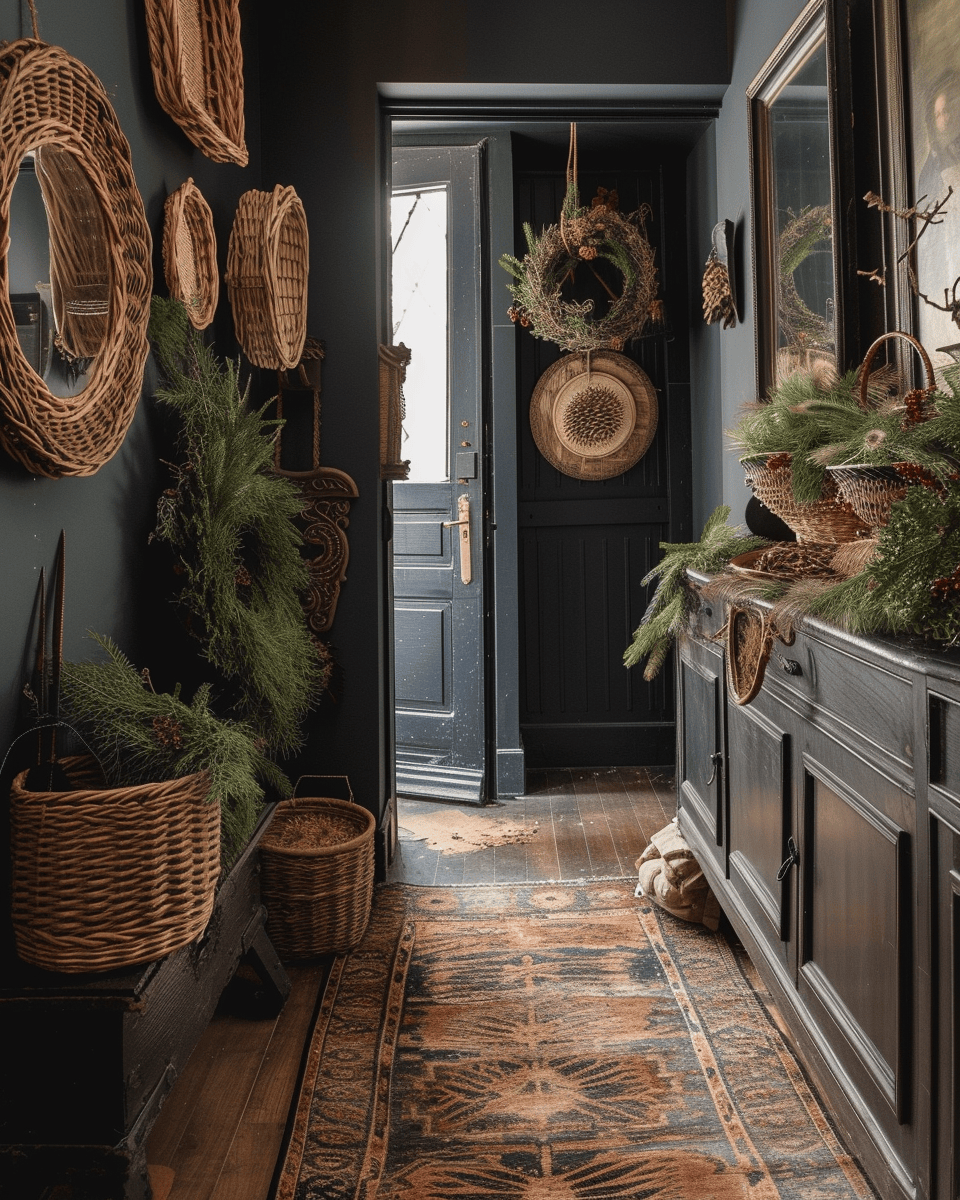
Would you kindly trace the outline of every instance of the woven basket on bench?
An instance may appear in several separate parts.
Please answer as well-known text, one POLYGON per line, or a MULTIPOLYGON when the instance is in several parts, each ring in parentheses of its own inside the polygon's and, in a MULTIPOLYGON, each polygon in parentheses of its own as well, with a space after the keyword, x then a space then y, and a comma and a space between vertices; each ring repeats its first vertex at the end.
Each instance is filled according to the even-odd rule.
POLYGON ((268 913, 267 930, 281 958, 287 961, 348 952, 358 946, 370 918, 374 879, 374 815, 352 801, 328 797, 296 797, 278 804, 272 823, 261 842, 261 889, 268 913))
POLYGON ((61 764, 80 790, 64 792, 31 791, 26 788, 27 772, 17 775, 11 787, 12 913, 17 952, 22 960, 50 970, 71 973, 106 971, 157 959, 191 942, 203 931, 212 911, 220 865, 220 805, 209 800, 209 777, 204 773, 173 780, 123 788, 100 787, 88 759, 65 759, 61 764))

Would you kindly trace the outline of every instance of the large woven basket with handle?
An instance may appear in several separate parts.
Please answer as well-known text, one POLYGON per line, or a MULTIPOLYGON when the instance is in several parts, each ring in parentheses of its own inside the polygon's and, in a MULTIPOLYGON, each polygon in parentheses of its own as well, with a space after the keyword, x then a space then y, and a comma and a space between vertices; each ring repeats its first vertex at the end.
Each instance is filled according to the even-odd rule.
POLYGON ((350 800, 329 797, 295 797, 278 804, 272 823, 261 842, 261 890, 268 911, 267 930, 281 958, 288 961, 349 952, 359 944, 369 920, 373 893, 375 820, 372 813, 353 802, 348 780, 341 776, 350 800))
POLYGON ((11 788, 12 914, 17 951, 22 960, 49 970, 71 973, 100 972, 155 960, 191 942, 203 931, 212 911, 220 865, 220 805, 209 799, 210 782, 206 772, 169 781, 119 788, 103 787, 91 759, 71 758, 60 763, 78 790, 53 792, 28 790, 26 771, 16 776, 11 788))
POLYGON ((826 474, 820 497, 813 502, 799 502, 794 498, 792 480, 791 457, 788 453, 750 457, 741 460, 746 473, 746 481, 763 504, 783 520, 795 533, 798 541, 824 544, 849 542, 865 534, 868 528, 848 502, 841 497, 836 483, 830 475, 826 474))

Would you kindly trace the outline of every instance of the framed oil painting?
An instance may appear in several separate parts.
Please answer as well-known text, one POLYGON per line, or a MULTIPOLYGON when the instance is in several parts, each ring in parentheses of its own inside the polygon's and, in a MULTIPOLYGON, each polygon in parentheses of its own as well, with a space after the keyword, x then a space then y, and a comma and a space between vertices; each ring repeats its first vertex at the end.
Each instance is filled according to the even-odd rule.
POLYGON ((960 328, 950 310, 960 314, 960 8, 955 0, 912 0, 903 6, 901 24, 906 90, 911 132, 907 163, 910 202, 925 210, 946 198, 937 223, 930 223, 917 243, 913 265, 916 273, 917 306, 917 335, 938 367, 960 358, 960 328))

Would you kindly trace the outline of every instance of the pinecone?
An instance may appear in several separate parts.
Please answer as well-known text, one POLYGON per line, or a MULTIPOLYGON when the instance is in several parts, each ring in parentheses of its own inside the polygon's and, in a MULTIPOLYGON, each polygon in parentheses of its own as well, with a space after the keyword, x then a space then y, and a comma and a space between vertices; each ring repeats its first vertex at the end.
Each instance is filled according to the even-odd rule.
POLYGON ((183 745, 182 728, 175 718, 168 716, 155 716, 152 722, 152 726, 156 740, 163 747, 168 749, 179 750, 183 745))
POLYGON ((563 430, 567 438, 575 445, 583 447, 597 447, 610 440, 620 427, 623 411, 621 399, 610 388, 602 386, 590 386, 577 393, 563 415, 563 430))

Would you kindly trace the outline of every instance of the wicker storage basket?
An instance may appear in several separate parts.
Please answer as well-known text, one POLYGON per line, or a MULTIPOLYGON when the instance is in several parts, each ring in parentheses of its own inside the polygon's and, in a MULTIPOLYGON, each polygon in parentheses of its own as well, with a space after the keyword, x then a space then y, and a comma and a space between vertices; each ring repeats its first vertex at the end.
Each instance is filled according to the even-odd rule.
POLYGON ((26 790, 27 772, 17 775, 11 787, 12 913, 17 952, 24 961, 49 970, 72 973, 107 971, 159 958, 189 943, 204 930, 212 910, 220 867, 220 807, 209 799, 209 778, 205 773, 174 780, 124 788, 98 787, 88 759, 65 759, 61 765, 81 788, 70 792, 42 792, 26 790))
POLYGON ((304 208, 293 187, 276 186, 272 192, 248 191, 240 197, 229 240, 226 279, 237 339, 252 364, 267 369, 295 369, 302 358, 306 336, 308 256, 308 233, 304 208))
POLYGON ((840 496, 835 482, 830 475, 826 475, 820 499, 812 502, 799 502, 794 499, 792 485, 792 472, 789 454, 741 459, 747 475, 747 482, 761 501, 793 530, 799 542, 811 542, 822 544, 849 542, 868 533, 868 526, 854 511, 850 504, 840 496))
POLYGON ((370 917, 374 877, 374 816, 351 800, 326 797, 296 797, 280 803, 261 843, 261 889, 268 913, 267 930, 281 958, 288 961, 349 952, 359 944, 370 917))
POLYGON ((164 207, 165 216, 162 247, 165 277, 170 294, 184 304, 191 324, 199 330, 205 329, 213 320, 219 296, 219 285, 213 217, 209 206, 191 178, 187 180, 167 198, 164 207))

